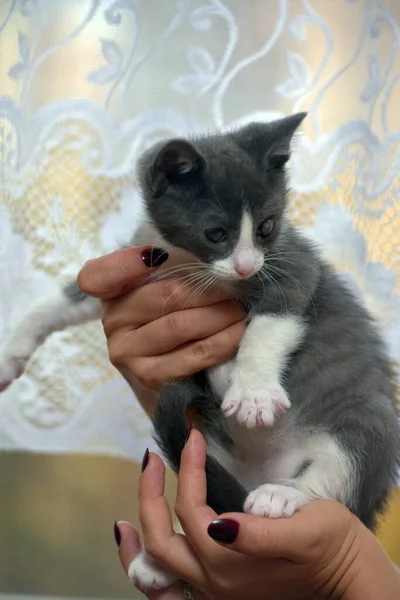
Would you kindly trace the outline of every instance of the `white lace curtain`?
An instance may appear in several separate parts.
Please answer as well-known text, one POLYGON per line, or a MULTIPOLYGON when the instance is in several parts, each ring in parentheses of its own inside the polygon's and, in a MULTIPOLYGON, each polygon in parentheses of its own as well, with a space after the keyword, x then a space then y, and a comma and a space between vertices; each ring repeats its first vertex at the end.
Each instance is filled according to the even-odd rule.
MULTIPOLYGON (((159 138, 233 126, 249 120, 267 120, 299 110, 310 111, 292 159, 292 219, 319 242, 325 254, 352 284, 377 319, 387 341, 393 363, 400 363, 400 48, 400 1, 391 0, 0 0, 0 340, 28 308, 74 274, 87 258, 107 252, 129 237, 135 227, 140 200, 131 169, 139 152, 159 138)), ((139 459, 149 435, 149 424, 127 385, 108 362, 104 338, 99 323, 54 334, 31 361, 27 373, 0 397, 0 448, 38 451, 108 453, 139 459)))

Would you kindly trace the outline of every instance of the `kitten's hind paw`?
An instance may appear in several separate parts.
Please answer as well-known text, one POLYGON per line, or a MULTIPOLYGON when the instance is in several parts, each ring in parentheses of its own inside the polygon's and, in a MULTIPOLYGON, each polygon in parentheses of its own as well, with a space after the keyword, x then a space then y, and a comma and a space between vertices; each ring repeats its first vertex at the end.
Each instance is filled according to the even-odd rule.
POLYGON ((309 501, 308 497, 302 492, 293 487, 273 484, 266 484, 257 488, 248 495, 244 505, 244 511, 249 514, 271 518, 275 518, 290 517, 302 506, 309 501))
POLYGON ((221 406, 224 416, 229 417, 235 415, 238 423, 248 428, 261 427, 272 426, 278 413, 287 411, 291 405, 285 390, 278 384, 258 390, 242 390, 238 384, 234 383, 228 391, 221 406))
POLYGON ((13 353, 9 352, 8 348, 0 352, 0 393, 6 390, 14 380, 20 377, 24 372, 31 355, 29 347, 23 348, 22 347, 13 353))
POLYGON ((131 563, 128 570, 128 576, 132 583, 144 591, 151 590, 158 590, 166 588, 173 584, 177 580, 176 576, 169 572, 145 552, 142 551, 131 563))

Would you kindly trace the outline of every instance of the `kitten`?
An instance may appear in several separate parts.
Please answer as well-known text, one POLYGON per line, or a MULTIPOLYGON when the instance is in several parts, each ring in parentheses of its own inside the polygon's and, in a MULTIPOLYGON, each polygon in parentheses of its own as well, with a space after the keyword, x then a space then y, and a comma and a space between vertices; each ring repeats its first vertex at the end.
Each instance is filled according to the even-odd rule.
MULTIPOLYGON (((243 511, 272 518, 288 517, 312 498, 331 498, 341 501, 372 529, 377 515, 383 508, 390 487, 395 484, 400 458, 400 438, 393 379, 383 345, 368 314, 329 266, 323 262, 310 243, 291 226, 285 214, 287 202, 287 170, 292 136, 306 115, 302 113, 269 124, 252 124, 228 133, 162 142, 147 151, 139 161, 138 171, 147 213, 131 245, 159 243, 170 253, 170 260, 157 273, 157 277, 167 274, 172 265, 187 263, 187 273, 225 288, 246 308, 249 322, 236 358, 205 373, 166 386, 159 397, 154 417, 155 438, 175 472, 179 470, 180 455, 186 436, 185 412, 190 405, 199 412, 199 426, 208 441, 207 476, 207 502, 216 512, 243 511)), ((73 283, 56 299, 45 301, 23 320, 0 354, 0 384, 3 388, 21 373, 29 357, 50 332, 100 316, 99 301, 86 297, 73 283)), ((164 587, 175 580, 143 552, 131 565, 130 575, 144 587, 164 587)))

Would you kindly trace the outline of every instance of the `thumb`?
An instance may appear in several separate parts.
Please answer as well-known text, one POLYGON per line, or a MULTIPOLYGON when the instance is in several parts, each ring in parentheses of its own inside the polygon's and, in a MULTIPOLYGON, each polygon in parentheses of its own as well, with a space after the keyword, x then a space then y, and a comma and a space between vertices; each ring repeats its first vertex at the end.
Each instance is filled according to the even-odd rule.
POLYGON ((133 526, 129 522, 119 521, 114 524, 114 535, 118 548, 118 553, 121 564, 126 573, 128 573, 129 566, 134 558, 141 550, 141 546, 139 534, 133 526))
POLYGON ((299 512, 289 518, 272 519, 239 513, 222 514, 208 526, 208 534, 213 540, 222 545, 245 555, 262 558, 280 558, 298 562, 304 561, 305 547, 310 543, 310 534, 308 520, 304 513, 299 512))
MULTIPOLYGON (((118 546, 118 553, 121 564, 126 574, 127 574, 132 561, 141 550, 141 546, 139 534, 133 526, 129 522, 119 521, 114 524, 114 534, 115 540, 118 546)), ((184 594, 183 587, 183 582, 179 581, 168 588, 161 590, 153 590, 149 592, 143 592, 149 600, 181 600, 184 594)), ((195 595, 196 600, 203 599, 203 596, 195 595)))
POLYGON ((77 280, 79 288, 88 295, 104 300, 113 299, 138 287, 144 283, 148 277, 152 273, 168 259, 168 254, 164 249, 157 248, 132 247, 113 252, 104 256, 86 262, 78 274, 77 280))

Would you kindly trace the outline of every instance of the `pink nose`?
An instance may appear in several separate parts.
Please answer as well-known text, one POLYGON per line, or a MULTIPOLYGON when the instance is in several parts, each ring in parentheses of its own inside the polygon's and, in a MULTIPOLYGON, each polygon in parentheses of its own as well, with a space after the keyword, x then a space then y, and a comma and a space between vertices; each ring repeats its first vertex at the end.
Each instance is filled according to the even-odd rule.
POLYGON ((241 265, 243 266, 236 266, 235 269, 237 273, 239 276, 244 278, 249 276, 252 274, 253 270, 253 266, 249 265, 247 266, 241 265))

